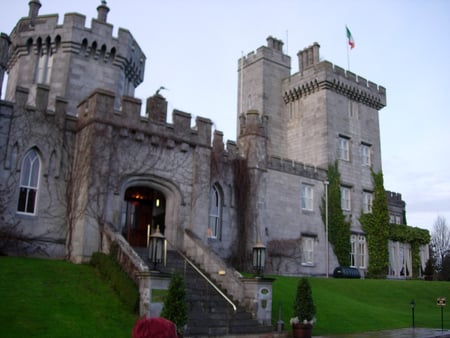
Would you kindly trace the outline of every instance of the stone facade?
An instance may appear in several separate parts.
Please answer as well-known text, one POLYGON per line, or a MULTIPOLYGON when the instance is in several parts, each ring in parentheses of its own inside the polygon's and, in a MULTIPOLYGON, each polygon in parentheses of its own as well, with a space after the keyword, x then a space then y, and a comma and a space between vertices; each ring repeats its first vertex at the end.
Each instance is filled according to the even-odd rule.
MULTIPOLYGON (((294 275, 324 275, 332 272, 338 263, 331 246, 327 246, 325 228, 321 213, 328 165, 337 160, 349 207, 344 210, 353 234, 365 238, 358 219, 363 209, 370 208, 373 189, 371 170, 382 170, 378 111, 386 105, 386 89, 319 58, 319 45, 315 43, 298 53, 300 72, 291 75, 291 58, 282 51, 283 42, 269 36, 266 44, 238 61, 238 109, 237 140, 224 143, 221 131, 212 132, 212 122, 209 118, 197 117, 193 126, 191 115, 177 110, 172 111, 172 123, 167 122, 167 100, 157 93, 146 100, 145 115, 141 115, 141 101, 133 97, 135 88, 143 81, 145 56, 128 30, 119 29, 118 37, 112 37, 113 26, 107 22, 108 8, 104 2, 98 7, 98 18, 92 20, 90 28, 85 27, 85 16, 76 13, 66 14, 62 26, 55 15, 39 15, 40 1, 30 1, 30 14, 20 20, 9 36, 2 34, 0 41, 0 80, 6 68, 8 79, 5 100, 0 102, 1 213, 3 227, 13 229, 28 243, 24 249, 30 254, 42 253, 57 257, 65 256, 75 262, 86 262, 94 251, 106 250, 102 234, 106 226, 125 239, 132 247, 146 247, 149 233, 159 227, 172 247, 192 256, 195 249, 185 243, 187 230, 196 236, 211 253, 228 262, 242 261, 246 268, 250 268, 252 247, 258 240, 267 246, 266 272, 294 275), (30 159, 39 165, 34 178, 30 159)), ((359 266, 363 271, 370 263, 366 247, 361 245, 366 264, 359 266)))

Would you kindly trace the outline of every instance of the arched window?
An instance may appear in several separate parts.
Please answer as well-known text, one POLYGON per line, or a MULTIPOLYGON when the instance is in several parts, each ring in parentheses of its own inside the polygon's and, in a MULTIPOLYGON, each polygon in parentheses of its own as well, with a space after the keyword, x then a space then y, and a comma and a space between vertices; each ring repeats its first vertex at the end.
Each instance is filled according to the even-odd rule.
POLYGON ((30 214, 35 214, 35 210, 37 197, 38 188, 40 172, 40 161, 39 156, 35 149, 31 149, 25 156, 22 163, 20 182, 19 190, 20 188, 19 197, 17 211, 20 212, 30 214))
POLYGON ((209 217, 208 234, 208 238, 220 239, 221 231, 221 222, 222 204, 222 200, 220 191, 216 185, 212 187, 210 194, 210 202, 209 217))

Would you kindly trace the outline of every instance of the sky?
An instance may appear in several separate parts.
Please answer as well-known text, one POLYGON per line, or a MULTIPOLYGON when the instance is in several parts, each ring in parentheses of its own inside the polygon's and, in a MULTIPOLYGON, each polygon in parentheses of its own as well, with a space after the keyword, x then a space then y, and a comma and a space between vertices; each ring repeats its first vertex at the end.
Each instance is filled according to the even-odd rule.
MULTIPOLYGON (((406 203, 407 224, 431 230, 438 216, 445 217, 450 226, 450 110, 447 99, 450 94, 450 1, 444 0, 264 0, 107 0, 109 8, 108 22, 114 25, 115 37, 119 27, 129 29, 147 57, 144 82, 136 89, 135 96, 144 101, 162 85, 168 89, 162 92, 169 104, 169 112, 176 109, 190 113, 193 117, 200 116, 212 119, 215 129, 223 131, 225 140, 236 140, 237 83, 237 59, 266 44, 266 37, 272 36, 284 41, 284 52, 291 56, 292 74, 298 71, 297 52, 317 41, 320 45, 320 59, 329 61, 387 89, 387 106, 380 111, 381 150, 385 189, 401 193, 406 203), (345 28, 347 24, 355 41, 355 48, 348 51, 345 28)), ((86 15, 86 26, 90 27, 92 18, 96 18, 100 0, 41 0, 40 14, 59 14, 60 24, 65 13, 76 12, 86 15)), ((9 34, 19 18, 28 15, 28 0, 0 0, 0 31, 9 34)))

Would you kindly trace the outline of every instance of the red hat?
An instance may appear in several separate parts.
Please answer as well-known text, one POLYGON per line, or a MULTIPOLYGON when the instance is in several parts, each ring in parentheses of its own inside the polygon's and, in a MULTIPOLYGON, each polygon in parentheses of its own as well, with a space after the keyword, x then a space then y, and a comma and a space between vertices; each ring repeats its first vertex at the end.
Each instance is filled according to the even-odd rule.
POLYGON ((172 322, 164 318, 154 317, 156 318, 149 318, 143 317, 138 320, 135 325, 132 332, 132 338, 177 338, 176 325, 172 322))

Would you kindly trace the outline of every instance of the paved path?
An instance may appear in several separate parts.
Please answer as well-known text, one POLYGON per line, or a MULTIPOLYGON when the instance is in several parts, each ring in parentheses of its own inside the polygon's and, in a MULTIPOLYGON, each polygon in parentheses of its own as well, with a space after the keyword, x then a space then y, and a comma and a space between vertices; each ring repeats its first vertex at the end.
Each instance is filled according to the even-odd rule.
POLYGON ((313 336, 313 338, 450 338, 450 331, 448 330, 441 331, 440 329, 427 329, 417 328, 415 329, 409 328, 407 329, 380 331, 368 332, 364 333, 352 334, 334 335, 328 336, 313 336))

